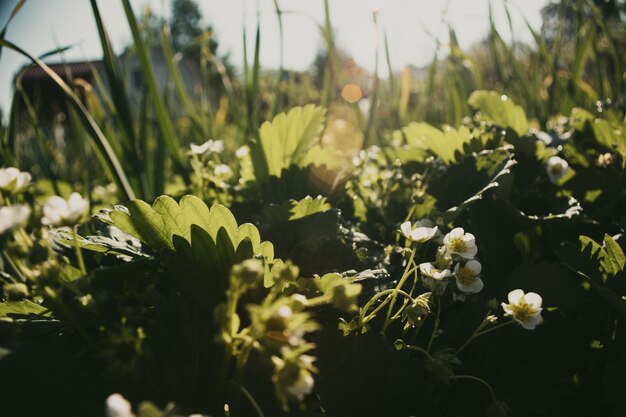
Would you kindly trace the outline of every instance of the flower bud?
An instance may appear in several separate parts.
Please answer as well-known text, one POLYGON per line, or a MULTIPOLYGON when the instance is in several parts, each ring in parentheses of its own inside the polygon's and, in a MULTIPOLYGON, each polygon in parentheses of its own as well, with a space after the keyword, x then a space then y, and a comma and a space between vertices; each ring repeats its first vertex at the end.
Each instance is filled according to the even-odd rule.
POLYGON ((294 282, 298 279, 299 275, 299 268, 290 261, 288 260, 273 270, 274 278, 276 282, 289 283, 294 282))
POLYGON ((435 264, 438 269, 443 270, 448 268, 452 263, 452 257, 445 246, 442 246, 438 248, 436 255, 436 259, 435 264))
POLYGON ((288 306, 280 306, 268 319, 265 324, 268 333, 283 333, 288 327, 289 322, 293 316, 293 310, 288 306))
POLYGON ((315 370, 312 364, 315 359, 308 355, 299 355, 298 357, 292 358, 288 358, 285 360, 275 356, 272 359, 276 368, 273 378, 277 391, 280 396, 287 396, 301 399, 305 396, 311 393, 314 385, 314 380, 312 374, 315 370))
POLYGON ((415 327, 422 319, 430 313, 430 307, 429 302, 432 292, 428 292, 419 296, 409 305, 403 310, 402 315, 403 319, 407 321, 411 327, 415 327))
POLYGON ((247 259, 240 263, 233 266, 231 272, 231 277, 246 286, 253 286, 259 283, 263 282, 263 278, 265 270, 262 262, 256 259, 247 259))
POLYGON ((5 295, 7 299, 13 301, 17 301, 21 300, 25 298, 29 295, 29 291, 27 286, 23 283, 8 283, 3 286, 3 290, 5 295))

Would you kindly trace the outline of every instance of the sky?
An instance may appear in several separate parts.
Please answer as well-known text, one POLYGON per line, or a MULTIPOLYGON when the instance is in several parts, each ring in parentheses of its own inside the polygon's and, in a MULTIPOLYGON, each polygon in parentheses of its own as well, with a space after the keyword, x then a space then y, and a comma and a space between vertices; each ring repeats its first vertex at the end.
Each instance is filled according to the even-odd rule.
MULTIPOLYGON (((431 60, 436 47, 436 38, 445 45, 448 25, 455 29, 461 47, 466 48, 484 38, 488 30, 489 0, 329 0, 331 21, 336 34, 336 45, 351 55, 358 64, 369 70, 374 69, 376 41, 382 47, 382 32, 387 33, 392 66, 396 71, 408 64, 423 66, 431 60), (374 31, 372 15, 374 9, 378 10, 378 33, 374 31)), ((73 46, 65 55, 66 60, 100 59, 102 53, 89 0, 26 0, 25 4, 9 25, 6 38, 37 57, 58 47, 73 46)), ((197 0, 206 24, 212 24, 221 53, 230 53, 232 63, 238 66, 243 62, 242 30, 245 26, 250 39, 248 50, 252 54, 258 12, 261 28, 261 65, 266 68, 277 68, 280 61, 279 41, 280 37, 273 0, 197 0)), ((303 70, 309 68, 322 44, 319 26, 324 24, 324 0, 278 0, 284 12, 284 66, 289 69, 303 70)), ((516 40, 533 42, 525 22, 538 29, 541 25, 540 10, 549 0, 491 0, 497 27, 507 40, 512 37, 504 7, 506 1, 511 12, 513 32, 516 40)), ((115 50, 119 52, 130 42, 131 37, 120 0, 98 0, 98 4, 115 50)), ((15 73, 27 60, 4 47, 0 59, 0 106, 6 118, 12 95, 11 81, 15 73)), ((140 14, 147 5, 157 14, 168 17, 170 10, 170 0, 130 0, 136 15, 140 14)), ((0 29, 4 26, 17 0, 0 0, 0 29)), ((386 76, 386 66, 382 52, 380 58, 381 76, 386 76)), ((58 57, 51 57, 48 62, 60 61, 58 57)))

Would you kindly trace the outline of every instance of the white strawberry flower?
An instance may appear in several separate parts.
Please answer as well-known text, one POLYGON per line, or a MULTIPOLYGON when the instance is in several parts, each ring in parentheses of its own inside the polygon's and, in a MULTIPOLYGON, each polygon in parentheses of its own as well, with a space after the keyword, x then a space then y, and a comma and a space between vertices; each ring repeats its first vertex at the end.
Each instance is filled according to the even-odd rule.
POLYGON ((245 157, 250 154, 250 148, 246 145, 244 145, 242 146, 236 150, 236 157, 240 159, 244 158, 245 157))
POLYGON ((479 276, 481 272, 482 268, 481 264, 475 260, 470 260, 462 266, 459 262, 455 267, 454 272, 456 279, 456 283, 459 290, 465 293, 477 293, 481 291, 484 286, 483 282, 479 276))
POLYGON ((24 224, 28 219, 30 215, 31 211, 30 207, 23 205, 14 205, 10 206, 0 207, 0 235, 24 224))
POLYGON ((430 263, 421 263, 419 267, 422 277, 422 282, 424 286, 434 292, 440 293, 444 291, 448 283, 448 278, 452 277, 452 273, 449 269, 445 269, 439 270, 434 264, 430 263))
POLYGON ((421 226, 422 222, 416 223, 416 227, 414 229, 411 223, 412 222, 408 221, 401 224, 400 229, 402 235, 407 239, 414 242, 423 243, 433 238, 436 234, 438 230, 437 226, 431 227, 421 226))
POLYGON ((466 259, 473 259, 479 250, 475 244, 475 238, 473 234, 469 233, 465 233, 463 228, 458 227, 446 234, 443 240, 443 243, 447 251, 451 255, 457 255, 466 259))
POLYGON ((541 315, 542 307, 541 309, 542 301, 541 295, 531 292, 525 294, 523 290, 519 289, 511 291, 508 295, 509 304, 501 303, 501 305, 505 313, 505 316, 511 316, 526 329, 532 330, 543 321, 541 315))
POLYGON ((49 197, 43 208, 44 217, 42 219, 42 224, 49 226, 73 226, 81 222, 85 215, 88 208, 88 202, 79 194, 75 192, 70 195, 67 201, 61 197, 57 196, 49 197))
POLYGON ((14 167, 10 167, 6 168, 0 168, 0 190, 8 192, 18 193, 26 189, 30 183, 32 178, 29 172, 23 172, 18 169, 14 167))
POLYGON ((229 180, 233 175, 233 170, 227 165, 223 164, 219 164, 214 168, 214 172, 215 176, 219 178, 220 180, 225 181, 229 180))
POLYGON ((131 405, 120 393, 116 393, 109 396, 106 401, 106 417, 132 417, 136 416, 132 413, 131 405))
POLYGON ((550 180, 553 184, 557 184, 558 182, 570 169, 567 161, 557 156, 554 156, 548 159, 546 167, 547 173, 550 180))
POLYGON ((441 270, 437 269, 435 265, 431 263, 427 262, 428 263, 422 263, 419 265, 420 271, 423 276, 437 280, 443 280, 452 276, 452 272, 450 270, 446 269, 441 270))
POLYGON ((206 142, 200 145, 192 144, 190 146, 190 154, 201 155, 213 153, 219 153, 224 150, 224 146, 223 141, 210 139, 206 142))

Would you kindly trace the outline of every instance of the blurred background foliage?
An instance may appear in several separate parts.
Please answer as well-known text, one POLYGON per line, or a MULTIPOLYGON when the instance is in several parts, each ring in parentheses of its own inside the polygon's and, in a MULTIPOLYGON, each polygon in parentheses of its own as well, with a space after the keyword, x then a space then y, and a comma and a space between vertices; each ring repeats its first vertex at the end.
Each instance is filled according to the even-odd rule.
MULTIPOLYGON (((215 138, 224 139, 227 156, 254 137, 260 123, 293 106, 316 103, 329 107, 328 124, 339 118, 347 121, 363 133, 363 145, 391 143, 391 131, 412 121, 424 121, 439 126, 445 123, 458 125, 473 112, 466 99, 472 91, 483 89, 501 91, 523 107, 536 128, 547 129, 558 115, 568 115, 574 106, 594 111, 607 108, 624 109, 624 58, 622 52, 626 38, 626 22, 624 1, 580 0, 549 3, 542 11, 543 25, 539 31, 528 26, 535 43, 505 42, 491 19, 487 38, 464 51, 459 47, 453 26, 449 28, 449 41, 439 45, 430 65, 422 68, 406 67, 399 74, 390 69, 386 80, 361 68, 343 51, 335 46, 330 13, 318 24, 324 44, 309 71, 265 70, 259 66, 260 26, 255 33, 243 33, 243 38, 253 40, 254 49, 247 52, 239 71, 230 61, 227 53, 219 49, 219 34, 201 24, 201 14, 193 0, 173 0, 169 22, 146 9, 139 16, 125 3, 134 41, 120 57, 113 53, 104 25, 98 24, 104 53, 102 62, 91 63, 93 74, 72 75, 72 65, 62 59, 63 50, 50 52, 61 65, 54 67, 74 93, 78 95, 124 167, 134 195, 150 199, 170 188, 189 184, 189 169, 184 167, 181 147, 215 138), (126 68, 139 61, 138 72, 126 68)), ((74 188, 93 189, 95 185, 117 182, 119 196, 128 194, 102 157, 89 149, 89 131, 73 121, 81 118, 54 85, 24 86, 25 69, 15 77, 15 95, 2 138, 2 152, 5 162, 28 166, 36 176, 69 183, 74 188), (82 155, 69 162, 64 155, 82 155)), ((372 46, 383 57, 393 53, 393 46, 384 41, 372 46)), ((96 2, 92 2, 96 22, 101 21, 96 2)), ((277 17, 284 19, 280 4, 276 2, 277 17)))

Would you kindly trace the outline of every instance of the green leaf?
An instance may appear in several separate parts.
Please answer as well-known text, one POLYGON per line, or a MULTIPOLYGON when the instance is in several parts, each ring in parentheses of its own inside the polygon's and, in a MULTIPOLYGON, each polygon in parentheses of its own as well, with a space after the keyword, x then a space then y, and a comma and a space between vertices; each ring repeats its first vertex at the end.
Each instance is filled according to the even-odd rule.
POLYGON ((416 150, 418 156, 431 153, 441 158, 446 164, 450 164, 454 162, 458 159, 456 153, 464 155, 464 145, 468 145, 472 139, 469 129, 463 126, 457 130, 446 126, 442 131, 426 123, 420 123, 412 122, 403 129, 409 147, 416 150))
POLYGON ((253 224, 245 224, 238 226, 237 222, 231 211, 222 205, 216 204, 209 209, 206 204, 196 197, 188 195, 182 198, 179 205, 173 198, 166 196, 158 197, 151 206, 141 200, 133 200, 128 205, 128 212, 120 209, 112 211, 110 215, 112 224, 156 250, 169 249, 175 250, 174 237, 179 236, 188 242, 192 241, 191 236, 192 226, 196 226, 208 233, 212 240, 216 242, 219 234, 225 234, 223 238, 227 237, 234 249, 245 239, 249 239, 255 252, 261 251, 261 240, 259 230, 253 224))
POLYGON ((586 110, 578 107, 574 107, 571 111, 570 116, 570 123, 576 130, 581 131, 583 130, 587 121, 591 122, 594 118, 593 114, 586 110))
MULTIPOLYGON (((218 276, 225 280, 237 254, 248 253, 244 249, 238 251, 239 246, 243 244, 251 248, 251 256, 263 256, 267 265, 274 262, 274 249, 271 242, 262 242, 260 234, 256 226, 248 223, 238 226, 236 219, 227 207, 217 204, 209 209, 204 202, 193 196, 184 196, 179 204, 169 196, 160 196, 151 206, 140 200, 134 200, 129 203, 127 212, 121 208, 110 212, 112 224, 155 250, 171 250, 182 255, 187 261, 191 261, 192 265, 177 264, 181 271, 188 267, 195 268, 200 271, 217 271, 218 276)), ((268 265, 266 277, 270 281, 268 265)))
POLYGON ((606 272, 612 275, 615 275, 623 270, 626 263, 626 258, 622 249, 612 237, 605 233, 604 240, 604 249, 606 253, 606 260, 603 266, 606 272))
POLYGON ((22 300, 20 301, 7 301, 0 303, 0 317, 4 317, 16 315, 20 316, 37 315, 41 315, 47 311, 47 309, 40 305, 29 300, 22 300))
POLYGON ((626 169, 626 132, 625 134, 626 125, 616 126, 612 125, 608 120, 596 118, 591 125, 595 136, 598 143, 611 150, 615 150, 621 154, 622 158, 622 167, 626 169))
MULTIPOLYGON (((149 205, 141 200, 133 200, 128 205, 128 213, 121 210, 115 210, 110 214, 113 224, 125 232, 135 237, 154 249, 160 250, 166 248, 174 249, 173 240, 172 227, 177 228, 175 223, 166 223, 162 215, 158 213, 149 205)), ((161 211, 167 204, 160 203, 161 211)), ((163 195, 160 199, 172 199, 163 195)))
POLYGON ((606 281, 609 275, 614 276, 623 271, 626 264, 626 258, 622 249, 612 237, 605 233, 603 244, 603 246, 589 237, 582 235, 579 238, 581 245, 581 252, 585 252, 585 250, 589 249, 589 254, 591 259, 596 259, 599 261, 598 270, 602 273, 604 281, 606 281))
POLYGON ((288 220, 296 220, 319 212, 323 212, 328 210, 332 207, 326 201, 326 197, 319 196, 314 199, 308 196, 303 199, 297 202, 292 203, 292 207, 290 211, 291 215, 288 220))
POLYGON ((325 108, 310 105, 303 107, 295 107, 287 113, 280 113, 270 122, 264 122, 259 131, 259 141, 251 146, 252 157, 257 181, 264 181, 270 176, 280 177, 282 170, 293 164, 298 165, 304 161, 307 154, 319 141, 319 136, 322 131, 325 119, 325 108))
POLYGON ((480 112, 478 116, 479 119, 503 128, 511 128, 518 136, 522 136, 527 133, 529 126, 524 110, 505 95, 496 92, 480 90, 472 93, 468 101, 471 106, 480 112))
POLYGON ((468 206, 481 198, 490 189, 498 187, 504 176, 509 174, 511 169, 516 163, 512 156, 506 148, 498 148, 494 150, 486 150, 477 154, 467 155, 458 163, 452 166, 441 176, 433 179, 428 186, 428 193, 436 198, 436 206, 443 213, 446 221, 451 221, 468 206))
POLYGON ((139 414, 139 417, 164 417, 167 415, 160 410, 157 406, 150 402, 145 401, 139 404, 138 410, 139 414))

